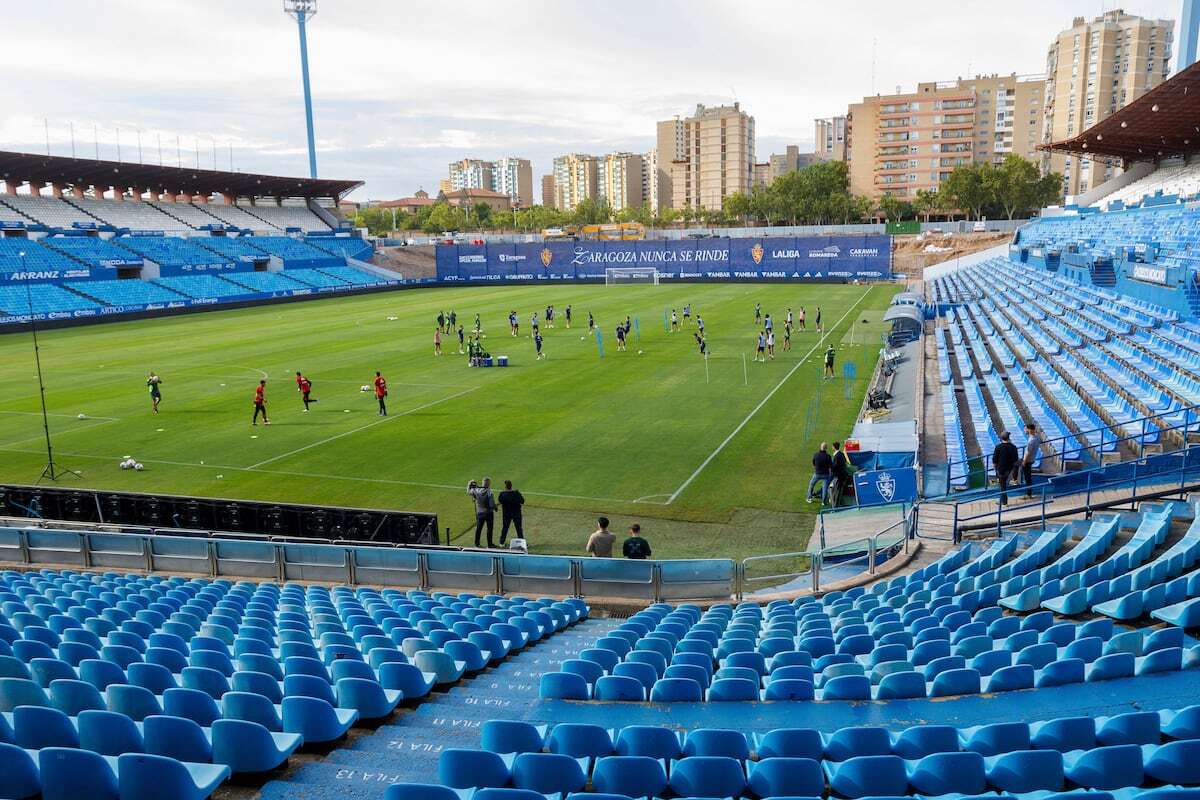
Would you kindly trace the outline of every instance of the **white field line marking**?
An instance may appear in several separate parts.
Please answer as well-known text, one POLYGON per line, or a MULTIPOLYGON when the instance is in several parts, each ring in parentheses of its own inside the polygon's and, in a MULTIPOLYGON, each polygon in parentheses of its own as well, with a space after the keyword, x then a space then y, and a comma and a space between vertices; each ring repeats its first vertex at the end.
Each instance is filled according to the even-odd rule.
MULTIPOLYGON (((29 416, 42 416, 40 411, 33 412, 27 411, 12 411, 6 410, 0 412, 0 414, 5 414, 29 416)), ((86 415, 85 419, 92 419, 108 421, 119 421, 120 418, 86 415)), ((46 416, 53 417, 77 418, 77 415, 65 413, 60 413, 48 412, 46 416)))
MULTIPOLYGON (((78 426, 63 430, 55 431, 52 435, 57 439, 63 435, 92 429, 121 420, 115 418, 90 417, 84 421, 99 420, 94 424, 78 426)), ((44 434, 38 434, 26 438, 5 443, 4 447, 10 447, 31 442, 42 440, 44 434)))
POLYGON ((247 470, 255 470, 266 465, 354 434, 411 414, 459 397, 477 390, 480 386, 474 386, 463 390, 399 413, 385 417, 375 421, 303 446, 290 451, 262 461, 245 468, 247 470))
POLYGON ((665 504, 670 505, 723 450, 787 381, 813 354, 840 323, 855 310, 871 291, 869 287, 863 294, 833 325, 828 327, 811 349, 799 360, 734 429, 706 458, 697 468, 669 497, 665 504))
MULTIPOLYGON (((245 472, 286 476, 373 483, 392 485, 465 491, 465 485, 455 485, 394 479, 327 474, 281 470, 261 469, 209 463, 186 462, 156 459, 143 459, 143 463, 195 468, 218 471, 245 472)), ((620 499, 547 492, 522 489, 525 495, 624 504, 634 502, 620 499)), ((58 452, 64 457, 104 461, 119 460, 120 457, 71 452, 58 452)), ((28 454, 43 454, 42 450, 18 448, 0 444, 0 451, 4 451, 28 454)))

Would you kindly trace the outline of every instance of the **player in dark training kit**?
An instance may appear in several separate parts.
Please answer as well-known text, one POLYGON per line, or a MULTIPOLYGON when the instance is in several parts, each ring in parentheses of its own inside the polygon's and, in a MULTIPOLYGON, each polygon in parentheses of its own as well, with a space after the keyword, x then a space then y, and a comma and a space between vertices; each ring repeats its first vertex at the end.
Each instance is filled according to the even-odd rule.
POLYGON ((572 309, 570 304, 568 304, 565 309, 565 318, 566 328, 570 329, 571 325, 572 317, 572 309))
POLYGON ((147 383, 152 403, 153 413, 159 414, 159 405, 161 401, 161 392, 160 388, 161 382, 161 378, 151 371, 148 376, 147 383))
POLYGON ((266 380, 262 379, 256 388, 254 399, 254 414, 252 420, 252 425, 257 427, 257 420, 260 412, 264 420, 264 424, 269 426, 270 424, 266 409, 265 390, 266 380))

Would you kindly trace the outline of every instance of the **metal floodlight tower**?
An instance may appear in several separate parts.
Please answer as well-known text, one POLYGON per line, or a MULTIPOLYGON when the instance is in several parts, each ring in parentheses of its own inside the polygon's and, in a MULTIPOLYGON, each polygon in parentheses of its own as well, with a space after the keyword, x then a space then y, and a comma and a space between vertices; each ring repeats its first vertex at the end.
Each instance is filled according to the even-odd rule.
POLYGON ((302 77, 306 118, 310 176, 316 179, 317 173, 313 117, 306 34, 306 22, 317 14, 317 0, 284 0, 284 11, 296 20, 298 26, 302 77))

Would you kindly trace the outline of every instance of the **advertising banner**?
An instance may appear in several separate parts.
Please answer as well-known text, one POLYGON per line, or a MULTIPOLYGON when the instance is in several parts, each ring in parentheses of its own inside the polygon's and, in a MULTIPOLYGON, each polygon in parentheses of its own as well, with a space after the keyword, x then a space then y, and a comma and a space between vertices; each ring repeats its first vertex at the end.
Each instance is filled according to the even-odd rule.
POLYGON ((906 501, 912 501, 916 496, 916 472, 914 467, 897 468, 857 472, 853 475, 857 501, 859 506, 875 505, 906 501))
POLYGON ((439 245, 436 250, 437 281, 441 283, 464 283, 545 280, 604 280, 607 268, 650 267, 658 271, 660 280, 711 280, 814 281, 877 280, 891 278, 891 237, 885 235, 825 236, 821 237, 701 238, 687 240, 555 242, 515 244, 439 245))

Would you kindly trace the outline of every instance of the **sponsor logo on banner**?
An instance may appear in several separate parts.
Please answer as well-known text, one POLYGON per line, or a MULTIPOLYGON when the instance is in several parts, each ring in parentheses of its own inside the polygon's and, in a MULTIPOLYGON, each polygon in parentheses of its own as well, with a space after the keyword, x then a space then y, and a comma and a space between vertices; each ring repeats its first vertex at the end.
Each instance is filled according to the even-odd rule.
POLYGON ((81 309, 73 312, 74 317, 88 317, 95 316, 97 312, 95 309, 81 309))
POLYGON ((518 255, 502 253, 498 256, 501 263, 516 262, 520 262, 526 260, 526 255, 518 255))
POLYGON ((56 270, 45 270, 41 271, 14 271, 11 275, 11 281, 17 281, 52 280, 60 279, 61 275, 60 271, 56 270))
POLYGON ((174 301, 167 303, 166 308, 171 309, 186 307, 186 303, 181 301, 174 301))
POLYGON ((764 253, 764 249, 761 243, 756 243, 751 250, 751 256, 755 265, 759 265, 761 263, 764 253))
POLYGON ((162 310, 165 308, 164 304, 158 303, 153 303, 145 305, 145 310, 149 311, 153 311, 162 310))
POLYGON ((888 472, 881 472, 876 479, 876 489, 885 502, 891 502, 895 495, 896 485, 896 479, 888 472))
POLYGON ((70 312, 50 312, 48 315, 48 319, 52 320, 63 319, 70 319, 72 316, 70 312))
POLYGON ((472 254, 470 255, 460 255, 457 261, 461 264, 487 264, 487 259, 485 254, 472 254))
POLYGON ((878 257, 880 254, 878 248, 851 248, 848 254, 852 257, 878 257))
POLYGON ((1165 267, 1155 267, 1139 264, 1133 267, 1133 277, 1138 280, 1164 285, 1167 283, 1167 271, 1165 267))
POLYGON ((548 248, 542 248, 540 255, 540 259, 543 266, 548 268, 552 262, 553 256, 552 251, 548 248))
POLYGON ((819 250, 809 250, 807 254, 809 258, 838 258, 841 254, 841 248, 837 245, 829 245, 819 250))

